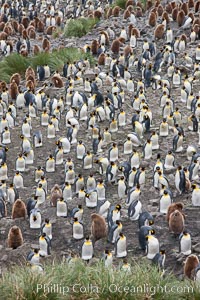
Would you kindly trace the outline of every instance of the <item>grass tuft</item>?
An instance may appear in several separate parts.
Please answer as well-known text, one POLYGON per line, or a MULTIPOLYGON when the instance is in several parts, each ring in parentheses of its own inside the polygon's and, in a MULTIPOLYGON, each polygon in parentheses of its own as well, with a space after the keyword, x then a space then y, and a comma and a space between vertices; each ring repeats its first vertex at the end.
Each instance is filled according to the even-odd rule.
POLYGON ((37 300, 50 299, 48 300, 77 299, 111 299, 115 300, 130 299, 138 300, 145 299, 170 300, 179 299, 177 300, 185 299, 189 300, 196 299, 200 299, 200 293, 195 283, 188 281, 179 281, 173 274, 166 274, 163 278, 155 267, 144 262, 139 264, 134 262, 130 273, 126 273, 117 268, 105 268, 103 264, 99 262, 93 265, 85 265, 81 260, 77 259, 73 264, 61 263, 56 263, 44 266, 44 273, 38 274, 30 270, 29 267, 16 267, 3 275, 0 281, 1 299, 11 300, 16 299, 37 300))
POLYGON ((115 0, 113 4, 112 5, 113 9, 115 6, 118 6, 123 9, 125 9, 127 0, 115 0))
POLYGON ((56 50, 51 53, 42 52, 32 57, 24 57, 18 54, 14 53, 0 61, 0 80, 5 80, 3 81, 9 82, 11 76, 15 73, 19 73, 23 77, 28 66, 30 66, 36 70, 37 66, 42 65, 48 64, 50 68, 51 72, 55 72, 57 70, 62 73, 63 64, 67 62, 71 63, 75 61, 88 58, 92 66, 95 62, 93 56, 89 53, 85 53, 80 49, 71 47, 73 48, 65 48, 60 50, 56 50))
POLYGON ((96 18, 77 18, 79 19, 69 20, 69 21, 66 25, 64 31, 64 36, 67 37, 79 37, 79 38, 85 35, 97 24, 99 20, 96 18))

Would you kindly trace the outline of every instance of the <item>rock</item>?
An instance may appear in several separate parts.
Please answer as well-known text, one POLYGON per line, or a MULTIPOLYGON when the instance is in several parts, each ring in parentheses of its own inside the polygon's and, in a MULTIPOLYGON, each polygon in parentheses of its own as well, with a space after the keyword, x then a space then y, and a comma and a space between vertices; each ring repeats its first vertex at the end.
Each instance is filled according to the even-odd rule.
POLYGON ((152 206, 158 206, 159 204, 159 199, 152 199, 148 201, 150 202, 152 206))
POLYGON ((200 243, 195 244, 197 245, 193 245, 192 249, 193 249, 194 252, 199 253, 200 253, 200 243))
POLYGON ((2 256, 1 261, 4 261, 2 262, 7 261, 8 257, 9 256, 5 254, 4 256, 3 254, 3 258, 2 256))

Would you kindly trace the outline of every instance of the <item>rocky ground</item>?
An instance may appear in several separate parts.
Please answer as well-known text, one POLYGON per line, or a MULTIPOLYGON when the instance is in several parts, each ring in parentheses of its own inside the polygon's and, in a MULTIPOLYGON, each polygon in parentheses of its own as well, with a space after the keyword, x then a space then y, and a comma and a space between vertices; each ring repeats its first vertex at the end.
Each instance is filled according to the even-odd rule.
MULTIPOLYGON (((168 150, 172 148, 173 131, 168 137, 159 139, 160 149, 154 152, 151 160, 143 160, 142 164, 146 169, 146 184, 142 188, 141 201, 143 205, 143 210, 147 210, 152 213, 155 219, 154 229, 162 247, 166 249, 166 265, 167 271, 172 271, 177 275, 182 274, 182 264, 184 257, 178 255, 178 238, 169 232, 168 225, 164 216, 158 212, 159 200, 159 193, 152 187, 153 173, 153 168, 156 161, 157 153, 161 153, 161 157, 164 158, 168 150)), ((11 218, 11 209, 10 204, 7 204, 8 210, 8 217, 0 219, 0 265, 2 273, 11 266, 17 264, 24 264, 27 253, 30 249, 31 245, 38 244, 39 230, 34 230, 29 228, 29 218, 13 220, 11 218), (24 239, 24 244, 16 250, 7 249, 7 239, 9 228, 15 224, 20 227, 22 231, 24 239)), ((51 261, 55 258, 62 259, 63 255, 67 255, 71 250, 80 253, 82 241, 75 241, 72 237, 72 228, 69 218, 62 218, 56 217, 56 209, 50 206, 49 198, 51 189, 55 183, 62 185, 65 177, 63 164, 62 166, 57 166, 55 173, 46 175, 48 183, 48 193, 46 202, 41 205, 42 219, 49 217, 53 225, 53 235, 51 256, 46 259, 51 261)), ((37 117, 32 119, 32 132, 38 129, 42 131, 44 139, 42 148, 34 149, 35 156, 34 165, 28 166, 23 175, 25 188, 19 190, 20 198, 26 202, 33 193, 36 186, 34 179, 34 170, 38 165, 45 166, 45 158, 55 150, 55 139, 51 140, 46 138, 46 128, 40 125, 40 116, 37 117)), ((199 255, 200 251, 199 221, 200 219, 200 208, 191 206, 191 191, 179 196, 175 188, 174 179, 175 170, 165 173, 168 179, 174 195, 174 202, 182 201, 185 206, 184 211, 186 215, 186 228, 192 235, 193 252, 199 255)), ((125 204, 125 199, 119 200, 117 193, 117 186, 109 185, 107 189, 107 199, 113 204, 122 203, 122 217, 123 231, 127 238, 128 244, 128 258, 132 259, 144 260, 144 255, 139 248, 138 239, 138 226, 137 222, 131 222, 127 216, 127 210, 125 204)), ((55 40, 51 40, 52 46, 64 41, 65 46, 74 45, 83 46, 99 36, 100 31, 104 29, 108 26, 115 29, 116 35, 120 35, 119 34, 123 25, 127 27, 129 21, 123 19, 122 14, 117 18, 113 17, 103 20, 87 35, 79 39, 63 39, 62 37, 55 40)), ((176 159, 175 162, 176 166, 180 165, 189 166, 186 155, 186 149, 189 144, 194 144, 198 147, 198 133, 188 132, 187 125, 187 117, 191 114, 180 100, 180 88, 177 89, 172 87, 171 94, 175 101, 175 107, 178 106, 183 116, 183 127, 185 131, 184 146, 184 151, 175 155, 176 159)), ((17 125, 11 130, 11 138, 12 142, 9 146, 9 150, 7 154, 8 176, 8 185, 12 180, 15 168, 15 160, 21 148, 21 142, 20 138, 22 119, 27 109, 23 109, 22 111, 18 111, 17 120, 17 125)), ((132 132, 131 117, 134 111, 131 105, 131 100, 132 96, 127 90, 123 107, 127 114, 127 125, 119 129, 117 133, 112 135, 112 140, 117 142, 119 149, 119 163, 128 159, 128 156, 123 154, 123 143, 128 133, 132 132)), ((153 120, 152 129, 158 129, 162 118, 162 111, 159 105, 161 90, 154 91, 149 87, 146 92, 146 98, 153 113, 153 120)), ((143 17, 139 18, 137 26, 143 33, 140 38, 137 49, 134 52, 137 58, 141 52, 142 42, 144 38, 152 39, 153 31, 147 24, 148 13, 145 13, 143 17)), ((85 179, 92 172, 96 179, 101 178, 98 172, 98 165, 94 165, 92 170, 82 172, 82 163, 76 159, 75 152, 75 146, 72 146, 71 151, 69 155, 65 154, 65 159, 70 156, 74 162, 76 174, 82 173, 85 179)), ((90 131, 87 130, 86 122, 82 122, 78 134, 78 140, 83 140, 87 146, 87 150, 92 150, 92 140, 90 131)), ((90 215, 96 209, 88 209, 83 201, 84 211, 83 220, 85 233, 90 233, 90 215)), ((107 244, 112 250, 114 245, 108 245, 106 241, 102 240, 95 244, 95 257, 100 257, 107 244)), ((60 125, 60 131, 56 134, 56 139, 62 136, 66 136, 65 117, 64 111, 60 125)), ((51 88, 45 92, 58 99, 60 95, 64 95, 64 89, 51 88)), ((186 51, 192 54, 198 42, 197 40, 194 44, 188 44, 186 51)), ((69 203, 69 210, 82 202, 76 198, 69 203)), ((177 54, 177 65, 184 65, 183 54, 177 54)), ((200 83, 197 81, 193 88, 194 93, 198 95, 200 83)), ((105 121, 99 125, 102 131, 108 125, 108 121, 105 121)), ((103 150, 102 156, 107 155, 108 151, 110 145, 106 145, 103 150)), ((134 79, 136 82, 140 75, 133 69, 134 79)), ((177 32, 178 28, 176 23, 172 21, 172 26, 175 33, 177 32)), ((166 70, 164 67, 160 75, 162 78, 166 78, 166 70)), ((163 40, 159 40, 157 43, 158 50, 163 44, 163 40)), ((104 95, 110 87, 105 86, 102 91, 104 95)), ((143 143, 149 135, 150 134, 144 134, 143 143)), ((84 88, 80 86, 77 89, 81 91, 84 88)), ((138 152, 142 153, 142 148, 140 147, 138 152)), ((94 74, 93 70, 90 71, 92 77, 94 74)), ((193 70, 189 70, 190 75, 193 70)))

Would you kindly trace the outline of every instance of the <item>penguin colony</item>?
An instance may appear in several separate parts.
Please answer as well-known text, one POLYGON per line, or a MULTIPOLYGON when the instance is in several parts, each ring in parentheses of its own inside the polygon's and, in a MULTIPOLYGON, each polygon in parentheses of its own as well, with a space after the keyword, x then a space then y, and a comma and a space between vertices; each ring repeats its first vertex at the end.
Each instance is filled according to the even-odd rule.
POLYGON ((188 223, 190 206, 198 212, 200 204, 199 169, 200 153, 198 149, 200 142, 199 118, 200 114, 200 10, 199 1, 189 1, 183 4, 167 3, 164 7, 159 0, 154 3, 150 0, 147 4, 147 11, 143 10, 140 2, 127 1, 126 10, 122 11, 119 7, 110 8, 108 4, 98 2, 94 5, 89 1, 75 7, 70 1, 64 9, 59 7, 59 2, 51 3, 44 1, 24 7, 17 2, 12 4, 4 3, 1 8, 1 24, 0 43, 2 55, 8 56, 15 51, 24 56, 52 51, 52 33, 59 27, 64 26, 64 17, 97 16, 113 24, 95 32, 97 38, 82 45, 82 51, 91 53, 98 63, 92 67, 88 59, 64 64, 63 71, 52 74, 48 65, 38 66, 36 71, 28 66, 25 76, 25 82, 18 73, 12 75, 9 84, 1 81, 0 114, 1 147, 0 152, 0 178, 1 182, 0 197, 0 209, 1 223, 10 216, 15 223, 20 217, 20 226, 10 226, 6 246, 15 249, 23 246, 23 225, 28 226, 33 238, 28 242, 38 244, 26 255, 30 266, 42 271, 42 257, 53 255, 58 234, 54 233, 57 229, 61 238, 70 227, 72 233, 66 238, 73 238, 74 250, 64 239, 62 247, 65 251, 72 250, 72 257, 80 256, 83 260, 88 261, 95 255, 96 245, 100 245, 103 239, 107 241, 107 247, 103 249, 105 266, 113 266, 113 259, 124 258, 122 269, 130 267, 127 261, 128 249, 136 257, 127 228, 137 236, 140 253, 157 265, 161 271, 165 272, 165 263, 171 254, 171 248, 166 249, 166 238, 172 234, 173 244, 185 262, 183 272, 186 277, 199 280, 199 261, 192 248, 193 225, 188 223), (40 46, 36 42, 36 37, 40 37, 45 33, 40 46), (145 18, 148 22, 143 29, 139 26, 145 18), (49 92, 49 81, 54 88, 53 94, 49 92), (118 16, 122 20, 123 26, 117 26, 118 16), (152 198, 157 199, 155 208, 151 204, 152 198), (193 143, 187 142, 191 136, 193 143), (160 227, 164 222, 165 228, 160 227), (42 19, 39 11, 43 13, 42 19))

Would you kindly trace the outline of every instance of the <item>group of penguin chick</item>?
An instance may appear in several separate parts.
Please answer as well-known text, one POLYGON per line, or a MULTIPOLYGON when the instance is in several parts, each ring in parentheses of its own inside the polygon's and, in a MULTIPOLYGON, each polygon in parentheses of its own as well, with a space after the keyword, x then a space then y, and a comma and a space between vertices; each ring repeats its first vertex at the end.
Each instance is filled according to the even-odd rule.
MULTIPOLYGON (((12 219, 28 216, 31 230, 40 229, 39 248, 30 252, 27 257, 32 267, 41 270, 40 257, 51 255, 52 225, 48 218, 43 224, 41 205, 47 201, 48 188, 46 174, 56 172, 56 167, 64 165, 64 178, 62 188, 56 184, 51 191, 50 204, 56 207, 56 217, 69 217, 72 225, 72 235, 75 240, 85 239, 81 248, 80 257, 87 261, 93 257, 96 241, 106 237, 110 244, 114 244, 116 258, 127 257, 127 236, 123 229, 123 218, 120 208, 127 209, 127 215, 130 220, 139 224, 139 243, 141 250, 146 251, 146 257, 156 263, 163 272, 165 261, 165 252, 160 246, 159 240, 154 236, 155 231, 153 227, 154 221, 151 212, 145 211, 141 196, 147 185, 146 171, 143 165, 144 160, 151 161, 155 152, 162 148, 164 142, 170 145, 164 158, 158 153, 152 174, 153 186, 160 196, 159 205, 159 213, 166 214, 170 231, 179 236, 180 252, 187 256, 184 272, 190 279, 194 273, 196 280, 199 280, 199 264, 198 257, 192 254, 191 236, 185 229, 185 217, 182 203, 174 202, 175 198, 171 189, 173 183, 168 181, 165 171, 175 172, 175 186, 179 194, 183 195, 192 189, 191 205, 200 207, 200 189, 197 185, 200 153, 195 145, 187 145, 187 158, 190 162, 189 167, 178 166, 179 155, 185 148, 183 143, 188 130, 199 134, 200 101, 195 89, 199 84, 199 69, 200 53, 197 47, 193 58, 186 54, 187 46, 184 36, 174 41, 172 28, 167 30, 171 30, 171 36, 166 30, 166 43, 161 50, 156 50, 156 42, 145 40, 142 44, 142 54, 136 58, 134 53, 138 48, 137 39, 131 39, 132 52, 128 55, 120 54, 116 57, 116 50, 114 57, 102 44, 98 53, 99 63, 102 56, 101 66, 97 65, 92 69, 88 59, 71 64, 66 63, 63 68, 63 75, 67 78, 65 87, 67 92, 58 99, 50 97, 45 91, 45 86, 36 91, 21 90, 15 99, 10 99, 9 89, 4 89, 0 98, 1 160, 0 177, 1 183, 0 212, 2 217, 6 217, 6 202, 12 204, 12 219), (37 185, 34 197, 28 200, 27 205, 19 198, 19 190, 24 187, 23 173, 29 165, 33 164, 38 150, 49 140, 56 139, 56 147, 46 160, 43 166, 38 166, 34 174, 37 185), (16 126, 16 119, 22 112, 21 108, 27 112, 21 122, 21 148, 15 164, 16 172, 12 179, 12 183, 7 189, 6 184, 8 179, 7 146, 12 145, 12 131, 16 126), (96 209, 96 213, 91 213, 91 237, 85 235, 82 221, 84 204, 87 208, 96 209), (183 81, 181 69, 177 67, 176 58, 184 54, 186 68, 190 68, 191 76, 186 75, 183 81), (118 203, 113 205, 108 199, 108 192, 110 185, 117 185, 118 203), (122 132, 129 130, 121 151, 117 143, 118 131, 122 132), (183 128, 183 112, 190 111, 188 119, 188 128, 183 128), (152 101, 150 91, 159 101, 155 111, 151 110, 152 101), (83 174, 77 174, 75 160, 82 162, 83 174), (61 129, 61 122, 65 123, 67 134, 57 138, 61 129), (91 68, 96 74, 92 80, 84 76, 91 68), (79 133, 83 127, 88 135, 85 139, 79 140, 79 133), (37 123, 39 116, 41 129, 33 132, 33 124, 37 123), (162 121, 158 125, 154 119, 162 111, 162 121), (98 163, 100 180, 93 175, 98 163), (181 88, 178 99, 174 99, 172 93, 181 88), (74 199, 75 193, 81 203, 77 207, 74 199), (83 173, 91 170, 91 174, 86 178, 83 173), (69 210, 69 203, 73 203, 73 209, 69 210), (165 76, 161 77, 161 71, 166 71, 165 76), (182 109, 176 107, 174 101, 182 109), (63 159, 70 154, 66 161, 63 159), (103 91, 106 86, 107 92, 103 91)), ((8 246, 15 249, 23 244, 22 232, 17 226, 13 226, 8 233, 8 246)), ((111 266, 113 262, 113 251, 106 249, 104 255, 105 266, 111 266)), ((100 34, 100 43, 104 44, 108 35, 112 36, 112 30, 100 34)), ((124 27, 119 36, 126 40, 130 40, 124 27)), ((125 259, 123 267, 130 269, 129 265, 125 259)), ((90 51, 90 47, 86 46, 86 51, 90 51)))

